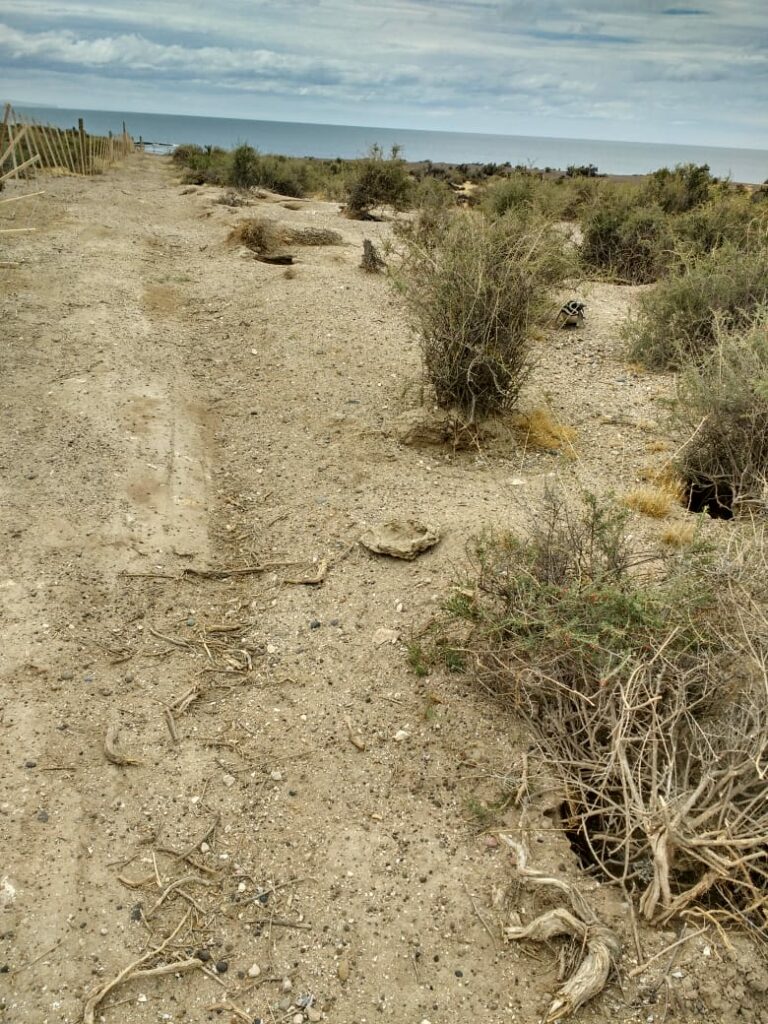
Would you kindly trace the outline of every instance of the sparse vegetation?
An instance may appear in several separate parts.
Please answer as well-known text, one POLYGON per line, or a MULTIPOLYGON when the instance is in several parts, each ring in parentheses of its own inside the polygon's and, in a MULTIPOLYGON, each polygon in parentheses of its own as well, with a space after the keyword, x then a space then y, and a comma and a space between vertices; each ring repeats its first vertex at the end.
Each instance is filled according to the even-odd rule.
POLYGON ((660 207, 652 205, 639 206, 623 197, 600 205, 587 213, 583 223, 582 257, 587 265, 633 284, 649 283, 655 281, 665 273, 674 257, 674 240, 668 217, 660 207))
POLYGON ((410 204, 412 185, 404 160, 400 157, 397 147, 393 147, 390 157, 386 159, 380 147, 374 146, 367 157, 358 163, 348 185, 347 212, 352 219, 364 219, 370 217, 372 211, 376 206, 388 205, 397 210, 405 209, 410 204))
POLYGON ((531 367, 529 330, 547 314, 549 291, 573 271, 573 259, 567 252, 562 235, 548 223, 540 220, 523 223, 511 216, 490 223, 478 213, 458 212, 441 220, 439 232, 425 238, 419 229, 401 234, 404 250, 402 262, 392 275, 405 300, 407 311, 420 337, 426 376, 441 407, 457 410, 471 422, 485 414, 513 408, 531 367))
POLYGON ((700 487, 713 489, 715 495, 727 495, 735 505, 753 504, 766 509, 768 472, 768 310, 764 307, 757 311, 754 323, 736 330, 726 330, 721 324, 715 327, 716 341, 712 350, 700 365, 688 365, 680 377, 674 411, 675 421, 686 442, 677 458, 678 469, 686 480, 700 487))
POLYGON ((726 245, 710 254, 685 261, 683 272, 658 283, 656 288, 640 296, 637 313, 629 322, 625 332, 630 345, 630 356, 655 369, 680 368, 688 359, 701 360, 715 346, 719 326, 738 330, 748 325, 757 307, 768 302, 768 245, 746 253, 730 245, 726 245))
POLYGON ((472 574, 454 589, 432 634, 435 650, 458 649, 480 684, 521 712, 538 740, 542 760, 563 784, 562 825, 584 861, 634 894, 644 918, 664 922, 704 900, 709 917, 760 928, 765 924, 768 817, 762 797, 768 750, 763 722, 768 711, 764 681, 765 650, 756 637, 745 618, 764 597, 765 555, 760 537, 721 558, 696 543, 686 529, 666 538, 679 549, 662 563, 657 555, 635 548, 626 530, 626 512, 588 496, 579 512, 550 492, 525 536, 501 533, 483 535, 472 548, 472 574))

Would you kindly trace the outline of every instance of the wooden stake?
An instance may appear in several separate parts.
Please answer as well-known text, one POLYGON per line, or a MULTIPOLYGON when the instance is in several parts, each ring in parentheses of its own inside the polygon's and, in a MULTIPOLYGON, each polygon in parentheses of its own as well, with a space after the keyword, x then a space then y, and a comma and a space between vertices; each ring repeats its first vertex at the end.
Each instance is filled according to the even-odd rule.
POLYGON ((86 149, 84 123, 83 119, 79 117, 78 122, 79 145, 80 161, 80 174, 85 175, 86 173, 86 149))
POLYGON ((39 155, 35 155, 17 166, 15 169, 8 172, 6 174, 0 175, 0 182, 3 182, 11 177, 18 176, 18 172, 30 167, 39 161, 39 155))

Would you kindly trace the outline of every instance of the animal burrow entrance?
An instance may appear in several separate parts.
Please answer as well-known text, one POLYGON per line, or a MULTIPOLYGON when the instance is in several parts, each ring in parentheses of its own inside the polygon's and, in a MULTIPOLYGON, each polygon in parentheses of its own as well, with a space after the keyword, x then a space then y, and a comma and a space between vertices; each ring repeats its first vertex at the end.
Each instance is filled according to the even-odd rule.
POLYGON ((733 518, 734 493, 732 488, 729 484, 722 482, 715 482, 692 479, 687 482, 683 497, 683 503, 689 512, 696 513, 706 512, 711 518, 729 520, 733 518))

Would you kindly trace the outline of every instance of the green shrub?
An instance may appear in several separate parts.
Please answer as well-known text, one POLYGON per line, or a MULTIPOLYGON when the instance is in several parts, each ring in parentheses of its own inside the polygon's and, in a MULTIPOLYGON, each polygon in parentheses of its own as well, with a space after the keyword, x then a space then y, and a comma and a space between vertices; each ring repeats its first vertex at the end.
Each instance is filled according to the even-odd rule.
POLYGON ((516 172, 508 177, 495 181, 488 186, 483 195, 481 206, 488 215, 494 217, 501 217, 510 211, 529 213, 538 207, 538 203, 541 190, 541 183, 535 175, 524 172, 516 172))
POLYGON ((734 193, 729 195, 718 195, 705 204, 701 205, 673 219, 673 228, 678 244, 682 251, 692 255, 708 253, 728 243, 745 251, 763 246, 768 240, 768 212, 755 209, 748 196, 734 193))
POLYGON ((633 659, 656 647, 670 632, 677 632, 672 645, 680 654, 699 643, 695 621, 698 613, 712 602, 712 595, 701 578, 677 561, 652 580, 638 570, 648 556, 634 548, 629 531, 630 512, 585 494, 583 508, 574 508, 557 492, 549 489, 522 537, 505 531, 488 533, 475 540, 471 549, 471 571, 446 604, 447 617, 433 630, 441 642, 473 654, 467 661, 475 666, 488 689, 512 698, 517 705, 524 699, 524 689, 536 683, 574 691, 592 699, 609 678, 617 686, 631 674, 633 659), (451 622, 466 625, 461 637, 451 633, 451 622))
POLYGON ((404 161, 399 157, 397 147, 393 147, 390 157, 385 159, 381 147, 373 146, 368 156, 359 162, 348 184, 347 209, 349 217, 362 219, 369 216, 373 208, 380 205, 390 205, 397 210, 406 209, 410 202, 412 183, 404 161))
POLYGON ((727 329, 741 329, 749 324, 757 307, 768 302, 768 246, 747 253, 728 244, 706 255, 684 260, 682 272, 658 283, 654 289, 640 296, 637 312, 627 323, 625 335, 629 343, 631 358, 655 369, 675 369, 690 359, 701 361, 716 344, 718 325, 727 329))
POLYGON ((586 265, 631 283, 638 284, 653 282, 665 273, 672 261, 674 240, 668 216, 657 206, 640 207, 626 200, 614 199, 592 209, 584 218, 581 257, 586 265))
POLYGON ((682 213, 706 203, 710 198, 717 180, 711 176, 708 165, 698 166, 692 163, 677 165, 673 171, 663 167, 651 174, 644 191, 646 200, 657 205, 666 213, 682 213))
POLYGON ((530 368, 529 330, 547 313, 550 290, 573 272, 574 256, 568 252, 562 234, 546 221, 520 221, 510 215, 492 222, 472 211, 455 211, 441 218, 431 234, 424 235, 418 228, 400 235, 404 249, 401 265, 392 272, 394 281, 405 299, 407 312, 420 337, 425 373, 440 407, 457 409, 470 423, 480 416, 514 407, 530 368))
POLYGON ((768 308, 757 309, 753 322, 740 330, 728 331, 716 324, 714 348, 700 365, 689 365, 679 379, 673 418, 687 441, 677 459, 678 469, 687 481, 718 496, 726 495, 737 503, 766 501, 764 490, 768 476, 768 308))

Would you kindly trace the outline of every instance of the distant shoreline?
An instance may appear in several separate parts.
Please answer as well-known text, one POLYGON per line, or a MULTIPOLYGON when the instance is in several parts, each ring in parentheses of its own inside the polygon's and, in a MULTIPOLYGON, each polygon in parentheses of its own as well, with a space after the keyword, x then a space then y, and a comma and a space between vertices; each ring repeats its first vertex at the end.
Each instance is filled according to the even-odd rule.
MULTIPOLYGON (((154 114, 127 111, 103 111, 27 105, 31 118, 70 128, 82 116, 87 129, 99 135, 121 130, 123 120, 132 136, 168 146, 188 143, 220 146, 228 150, 245 141, 262 152, 301 157, 353 159, 362 156, 375 142, 387 150, 393 145, 402 146, 407 161, 460 164, 495 163, 536 167, 566 168, 570 165, 595 164, 602 174, 640 176, 662 167, 685 163, 707 164, 715 176, 755 185, 768 180, 768 150, 605 140, 541 137, 345 125, 154 114)), ((17 109, 25 111, 23 103, 17 109)))

